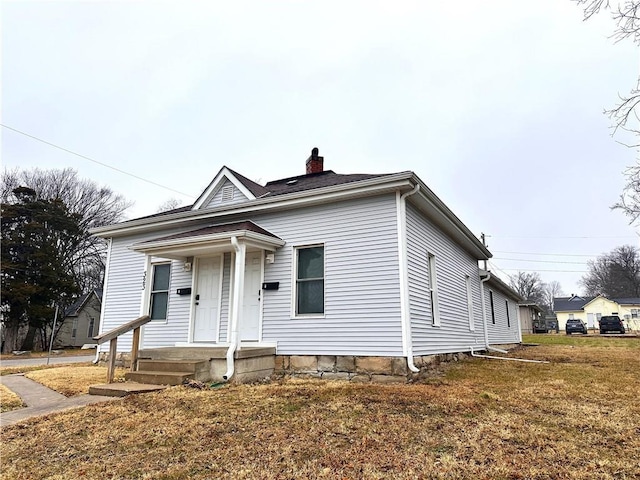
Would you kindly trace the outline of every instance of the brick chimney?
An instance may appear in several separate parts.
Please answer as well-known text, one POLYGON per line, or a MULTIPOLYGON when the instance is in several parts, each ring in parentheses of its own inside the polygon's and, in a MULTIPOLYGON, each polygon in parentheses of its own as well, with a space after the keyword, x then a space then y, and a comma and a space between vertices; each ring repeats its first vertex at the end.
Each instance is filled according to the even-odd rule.
POLYGON ((320 173, 324 171, 323 166, 323 162, 324 158, 318 155, 319 151, 317 147, 312 148, 311 156, 306 160, 306 174, 320 173))

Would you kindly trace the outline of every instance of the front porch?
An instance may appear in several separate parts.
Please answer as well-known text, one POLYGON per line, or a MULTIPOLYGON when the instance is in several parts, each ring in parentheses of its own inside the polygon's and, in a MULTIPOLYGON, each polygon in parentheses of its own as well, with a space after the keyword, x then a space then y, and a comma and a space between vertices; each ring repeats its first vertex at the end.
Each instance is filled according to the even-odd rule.
MULTIPOLYGON (((227 369, 226 353, 229 347, 190 347, 170 347, 143 349, 138 352, 137 360, 131 371, 125 374, 126 383, 109 383, 90 387, 89 393, 97 395, 120 396, 136 393, 155 391, 169 385, 179 385, 188 380, 216 383, 225 381, 223 377, 227 369)), ((235 370, 231 383, 248 383, 266 378, 274 373, 276 347, 244 347, 234 353, 235 370)))

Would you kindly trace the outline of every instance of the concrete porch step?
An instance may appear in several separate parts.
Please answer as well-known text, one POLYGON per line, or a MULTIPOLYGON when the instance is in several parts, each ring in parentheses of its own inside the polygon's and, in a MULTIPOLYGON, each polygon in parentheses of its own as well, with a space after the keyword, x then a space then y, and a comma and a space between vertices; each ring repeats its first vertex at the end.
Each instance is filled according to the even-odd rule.
POLYGON ((196 372, 168 371, 153 371, 148 370, 144 371, 129 372, 124 375, 126 380, 144 384, 167 385, 181 385, 185 380, 194 378, 196 372))
POLYGON ((162 390, 168 387, 165 385, 155 385, 130 382, 124 383, 115 383, 89 386, 89 395, 97 395, 115 397, 123 397, 131 394, 148 393, 162 390))
POLYGON ((208 365, 208 360, 200 360, 196 359, 192 360, 164 360, 138 359, 138 371, 174 372, 179 372, 194 373, 199 370, 206 369, 208 365))

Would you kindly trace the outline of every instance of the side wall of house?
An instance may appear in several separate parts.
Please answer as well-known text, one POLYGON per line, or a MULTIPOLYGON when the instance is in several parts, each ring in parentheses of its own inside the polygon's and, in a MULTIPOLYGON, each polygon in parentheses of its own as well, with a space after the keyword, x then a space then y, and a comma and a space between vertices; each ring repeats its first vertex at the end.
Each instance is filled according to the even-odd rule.
MULTIPOLYGON (((108 277, 105 282, 103 302, 103 322, 100 326, 101 334, 140 316, 144 281, 151 281, 151 272, 145 272, 145 256, 128 248, 133 244, 161 236, 177 232, 173 230, 155 234, 139 235, 112 239, 108 270, 108 277)), ((190 287, 192 283, 192 272, 185 272, 181 261, 154 258, 154 262, 171 262, 171 269, 167 321, 152 321, 142 328, 142 345, 147 346, 172 346, 177 342, 187 342, 191 296, 180 296, 175 293, 178 288, 190 287)), ((118 338, 118 351, 130 351, 132 334, 128 333, 118 338)), ((108 345, 102 345, 100 351, 108 351, 108 345)))
POLYGON ((533 333, 533 325, 535 310, 529 307, 524 306, 519 307, 520 314, 519 312, 520 317, 521 331, 524 334, 529 334, 533 333))
POLYGON ((413 352, 414 356, 468 351, 470 346, 483 345, 483 339, 478 261, 474 258, 425 217, 413 205, 407 204, 407 234, 408 280, 413 352), (440 326, 433 325, 430 290, 429 265, 428 254, 435 256, 437 293, 440 318, 440 326), (472 321, 470 325, 467 295, 467 275, 471 283, 472 321))
POLYGON ((521 339, 518 326, 518 307, 517 302, 507 296, 495 287, 485 283, 485 295, 487 322, 487 327, 490 344, 503 344, 520 343, 521 339), (493 296, 493 314, 492 316, 491 296, 493 296))
POLYGON ((395 356, 402 355, 396 204, 394 193, 381 196, 347 201, 252 217, 254 222, 286 241, 285 245, 276 251, 274 263, 265 265, 265 282, 280 282, 278 290, 263 291, 263 341, 276 341, 279 355, 362 355, 395 356), (325 267, 324 276, 325 298, 325 312, 323 317, 294 317, 293 308, 295 246, 324 245, 325 267))

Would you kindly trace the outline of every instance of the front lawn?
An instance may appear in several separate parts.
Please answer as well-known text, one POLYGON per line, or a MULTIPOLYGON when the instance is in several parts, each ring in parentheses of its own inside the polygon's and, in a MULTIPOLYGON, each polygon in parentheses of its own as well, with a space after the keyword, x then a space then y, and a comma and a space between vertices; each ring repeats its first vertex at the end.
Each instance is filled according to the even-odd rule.
POLYGON ((519 349, 510 355, 551 361, 548 365, 498 360, 474 359, 453 364, 441 375, 413 385, 378 385, 310 380, 295 380, 203 390, 177 386, 160 393, 142 395, 37 419, 3 429, 0 453, 3 460, 2 478, 21 479, 44 478, 278 479, 307 478, 412 479, 416 478, 479 479, 627 479, 640 477, 640 405, 637 388, 640 381, 640 341, 610 338, 606 347, 573 338, 569 345, 544 345, 519 349))

